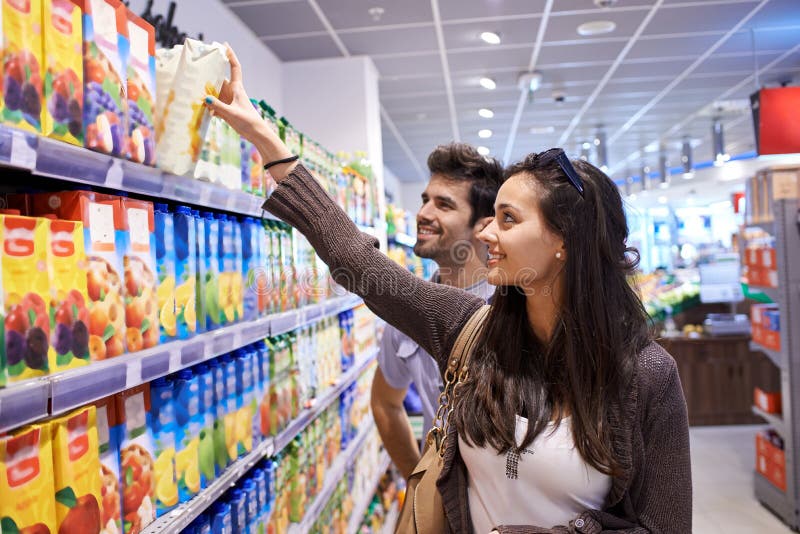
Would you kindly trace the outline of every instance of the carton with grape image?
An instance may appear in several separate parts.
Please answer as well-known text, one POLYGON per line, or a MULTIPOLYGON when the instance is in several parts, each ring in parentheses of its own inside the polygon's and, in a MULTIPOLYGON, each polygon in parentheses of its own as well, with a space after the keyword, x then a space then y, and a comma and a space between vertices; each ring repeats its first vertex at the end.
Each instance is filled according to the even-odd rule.
POLYGON ((126 8, 119 0, 76 0, 84 11, 83 22, 84 98, 83 120, 84 124, 84 146, 93 150, 116 156, 124 156, 127 148, 127 126, 126 121, 127 95, 127 86, 126 82, 129 47, 126 8))
POLYGON ((42 7, 41 0, 3 0, 1 9, 2 13, 2 53, 3 73, 2 96, 0 100, 0 117, 4 123, 35 133, 42 132, 42 36, 42 7))
POLYGON ((156 163, 155 118, 155 31, 152 25, 140 17, 127 10, 130 53, 127 69, 127 103, 128 135, 126 157, 132 161, 152 166, 156 163))
POLYGON ((43 0, 43 32, 45 67, 43 86, 44 106, 42 116, 43 134, 58 139, 83 147, 83 93, 82 20, 83 14, 80 7, 72 0, 43 0))

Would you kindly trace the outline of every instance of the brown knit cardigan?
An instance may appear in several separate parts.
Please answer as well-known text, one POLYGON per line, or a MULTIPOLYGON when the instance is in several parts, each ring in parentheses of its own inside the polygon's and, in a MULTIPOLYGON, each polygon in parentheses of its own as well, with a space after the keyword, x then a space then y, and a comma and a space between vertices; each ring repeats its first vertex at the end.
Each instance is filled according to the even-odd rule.
MULTIPOLYGON (((665 533, 687 534, 691 533, 692 495, 687 412, 675 361, 658 345, 652 342, 639 355, 635 377, 625 402, 610 413, 614 451, 623 469, 623 475, 614 478, 602 510, 586 510, 567 525, 553 526, 497 525, 500 533, 576 533, 593 534, 617 532, 626 534, 665 533)), ((306 236, 339 284, 363 298, 367 306, 379 316, 411 337, 443 366, 458 334, 470 316, 485 302, 462 290, 421 280, 393 262, 377 249, 377 241, 359 230, 302 166, 298 166, 278 187, 263 207, 295 227, 306 236)), ((437 484, 441 494, 450 531, 457 534, 473 532, 467 496, 467 472, 457 446, 458 440, 451 434, 444 461, 444 467, 437 484)))

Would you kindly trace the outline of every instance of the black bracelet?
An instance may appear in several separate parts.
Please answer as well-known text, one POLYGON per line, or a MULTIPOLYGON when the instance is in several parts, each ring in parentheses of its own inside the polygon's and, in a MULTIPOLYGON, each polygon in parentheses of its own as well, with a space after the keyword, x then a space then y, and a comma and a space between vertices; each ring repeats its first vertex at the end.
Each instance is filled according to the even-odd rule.
POLYGON ((264 170, 267 170, 272 167, 276 165, 293 162, 299 159, 299 155, 293 155, 293 156, 278 160, 268 163, 263 166, 264 170))

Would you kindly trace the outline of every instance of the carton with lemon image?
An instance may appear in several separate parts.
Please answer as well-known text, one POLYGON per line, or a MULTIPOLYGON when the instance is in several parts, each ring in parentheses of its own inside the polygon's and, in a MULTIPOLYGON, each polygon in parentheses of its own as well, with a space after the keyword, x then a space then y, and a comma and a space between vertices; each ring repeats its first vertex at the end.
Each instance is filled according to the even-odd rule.
POLYGON ((195 249, 197 241, 196 220, 188 206, 178 206, 173 215, 174 237, 175 273, 175 309, 177 328, 177 335, 179 339, 186 339, 196 334, 198 329, 196 291, 197 258, 195 249))
POLYGON ((200 409, 200 379, 189 369, 184 369, 174 375, 174 408, 177 427, 175 463, 176 475, 180 502, 185 502, 195 496, 202 487, 199 457, 199 449, 201 433, 203 429, 203 419, 200 409))
POLYGON ((166 204, 156 203, 154 207, 156 260, 156 268, 158 280, 156 293, 160 327, 160 342, 168 342, 177 338, 176 308, 175 301, 175 255, 173 217, 166 204))
POLYGON ((175 470, 176 442, 177 425, 175 416, 173 383, 166 378, 159 378, 151 383, 151 410, 155 448, 154 474, 156 487, 156 511, 158 518, 178 504, 178 489, 175 470))

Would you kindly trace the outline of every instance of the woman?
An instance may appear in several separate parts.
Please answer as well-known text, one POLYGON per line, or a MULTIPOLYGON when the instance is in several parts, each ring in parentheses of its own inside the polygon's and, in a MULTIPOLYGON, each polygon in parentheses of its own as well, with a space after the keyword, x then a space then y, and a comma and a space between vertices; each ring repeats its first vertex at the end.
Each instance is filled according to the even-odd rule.
MULTIPOLYGON (((489 283, 500 286, 473 358, 454 417, 450 436, 438 485, 451 532, 567 532, 600 533, 691 532, 691 485, 687 414, 674 359, 649 338, 646 313, 625 277, 635 267, 634 251, 626 248, 627 228, 618 188, 600 171, 582 160, 573 165, 561 150, 553 149, 512 166, 497 196, 495 219, 480 234, 489 247, 489 283)), ((240 64, 230 49, 231 79, 218 99, 207 97, 206 105, 258 148, 279 185, 264 207, 304 233, 339 283, 360 296, 375 313, 412 337, 444 367, 459 331, 484 301, 460 290, 419 280, 377 251, 375 239, 361 233, 299 164, 254 110, 244 90, 240 64)))

